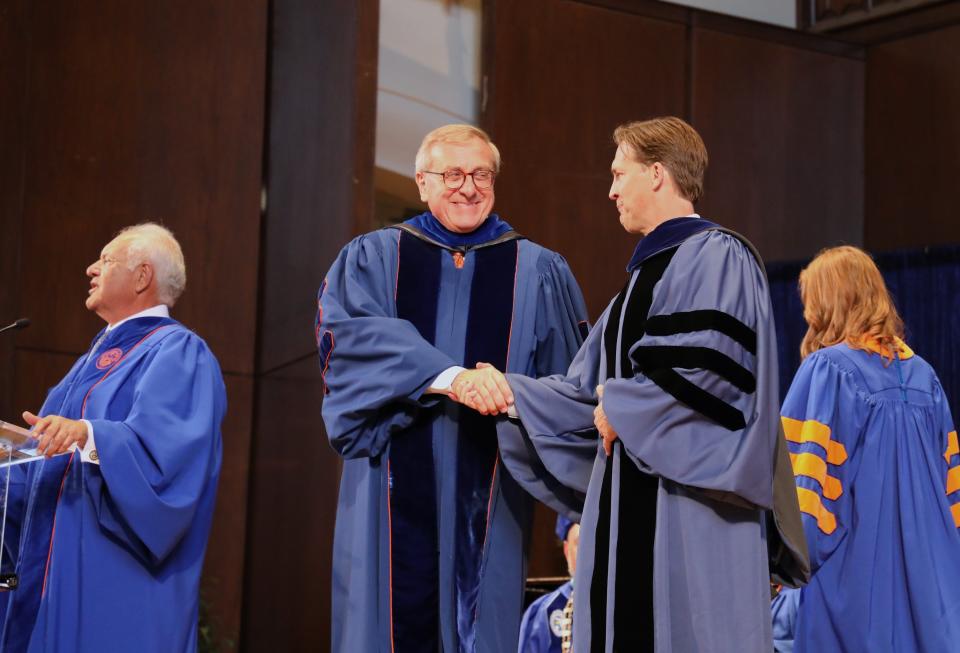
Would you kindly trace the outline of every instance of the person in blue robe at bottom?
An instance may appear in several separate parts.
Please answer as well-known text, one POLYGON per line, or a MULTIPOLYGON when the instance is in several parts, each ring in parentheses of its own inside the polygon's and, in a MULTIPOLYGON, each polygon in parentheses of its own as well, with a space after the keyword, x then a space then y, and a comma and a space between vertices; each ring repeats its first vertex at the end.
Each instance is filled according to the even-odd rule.
POLYGON ((504 379, 491 367, 481 369, 513 392, 515 420, 501 417, 498 426, 503 465, 533 494, 559 511, 577 512, 556 487, 586 491, 575 583, 573 649, 577 653, 620 651, 771 653, 770 580, 795 584, 805 581, 808 563, 790 465, 779 423, 775 334, 767 283, 759 256, 747 240, 696 215, 692 207, 701 194, 708 153, 698 133, 684 121, 670 117, 626 124, 616 130, 610 199, 615 201, 625 231, 643 236, 628 266, 625 286, 609 305, 565 374, 536 380, 511 373, 504 379))
POLYGON ((782 414, 813 571, 811 582, 801 592, 795 626, 794 652, 851 651, 943 653, 960 650, 960 451, 946 395, 933 369, 903 341, 904 327, 877 266, 863 250, 846 246, 824 250, 801 272, 799 285, 808 329, 801 346, 803 360, 783 403, 782 414))
POLYGON ((525 612, 521 624, 517 653, 570 653, 571 648, 573 589, 572 577, 575 573, 578 548, 580 525, 559 514, 556 525, 556 533, 563 546, 563 553, 571 579, 557 588, 532 602, 525 612))
POLYGON ((85 305, 107 323, 90 348, 50 392, 38 414, 24 413, 48 459, 18 466, 25 495, 11 500, 26 511, 20 516, 19 587, 5 596, 7 604, 0 648, 4 653, 130 653, 192 652, 196 650, 200 575, 210 526, 221 462, 221 424, 227 404, 220 366, 204 341, 168 315, 187 282, 182 252, 171 232, 156 224, 144 224, 122 230, 86 270, 91 282, 85 305))
POLYGON ((322 412, 330 442, 343 459, 333 550, 332 650, 338 653, 432 651, 504 652, 516 649, 525 579, 525 544, 531 516, 531 499, 502 468, 493 420, 450 400, 455 394, 485 401, 491 410, 506 406, 507 400, 482 372, 464 369, 485 361, 526 374, 549 374, 565 369, 582 340, 587 312, 579 289, 563 257, 520 236, 492 210, 500 155, 484 131, 465 125, 447 125, 427 134, 416 156, 416 183, 429 211, 399 224, 360 236, 344 247, 321 285, 315 327, 324 386, 322 412))

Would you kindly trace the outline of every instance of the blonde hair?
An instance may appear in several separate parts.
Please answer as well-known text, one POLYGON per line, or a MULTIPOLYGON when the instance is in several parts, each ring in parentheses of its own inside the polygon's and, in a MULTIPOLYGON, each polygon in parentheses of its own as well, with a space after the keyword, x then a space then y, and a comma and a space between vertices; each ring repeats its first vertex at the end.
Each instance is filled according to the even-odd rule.
POLYGON ((420 172, 428 169, 431 165, 431 148, 440 143, 451 143, 462 144, 474 139, 479 139, 488 145, 492 152, 494 160, 493 165, 493 173, 499 173, 501 165, 501 159, 500 152, 487 133, 481 129, 467 124, 449 124, 433 130, 425 136, 418 150, 415 160, 415 171, 420 172))
POLYGON ((148 222, 125 228, 118 233, 115 239, 124 243, 127 266, 132 270, 138 265, 148 262, 153 267, 157 284, 158 301, 172 308, 186 287, 186 274, 185 263, 181 247, 171 231, 158 224, 148 222))
POLYGON ((823 249, 800 274, 799 287, 808 329, 801 344, 801 357, 804 358, 817 350, 843 342, 852 348, 868 350, 868 343, 876 344, 890 361, 899 347, 898 340, 903 338, 904 326, 879 270, 871 257, 861 249, 849 245, 823 249))
POLYGON ((702 196, 705 171, 708 163, 707 150, 701 137, 689 124, 677 117, 661 117, 643 121, 631 122, 618 126, 614 132, 613 139, 618 146, 629 146, 635 159, 646 166, 659 161, 670 173, 678 190, 683 197, 693 203, 697 202, 702 196))

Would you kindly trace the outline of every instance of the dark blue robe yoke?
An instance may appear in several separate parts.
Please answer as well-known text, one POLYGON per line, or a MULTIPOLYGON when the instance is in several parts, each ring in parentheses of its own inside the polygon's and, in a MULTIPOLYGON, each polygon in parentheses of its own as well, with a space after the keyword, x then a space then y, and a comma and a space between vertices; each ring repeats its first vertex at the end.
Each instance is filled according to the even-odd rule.
POLYGON ((502 355, 507 369, 532 375, 554 373, 566 368, 581 342, 586 313, 581 294, 563 257, 515 235, 492 215, 484 226, 485 238, 444 233, 428 213, 406 224, 417 234, 390 227, 358 237, 343 249, 321 286, 316 332, 325 386, 323 415, 332 447, 344 458, 334 542, 332 650, 337 652, 410 650, 505 651, 516 648, 525 578, 525 548, 531 508, 530 499, 499 464, 493 418, 485 418, 441 396, 424 394, 435 378, 448 367, 464 364, 485 334, 469 335, 471 328, 486 327, 482 316, 470 316, 470 307, 483 307, 487 297, 506 297, 486 309, 493 313, 506 311, 507 337, 502 355), (493 475, 486 485, 465 487, 463 479, 475 470, 459 453, 468 446, 491 446, 493 475), (416 488, 419 503, 401 505, 402 491, 410 486, 409 467, 417 465, 428 487, 416 488), (462 521, 466 505, 479 505, 466 529, 462 521), (408 552, 413 561, 398 559, 397 549, 424 541, 408 552), (423 436, 424 447, 411 456, 408 447, 423 436), (427 605, 426 614, 409 614, 413 605, 427 605), (501 262, 474 276, 493 257, 501 262), (410 565, 421 565, 422 577, 411 573, 410 565), (422 287, 409 287, 413 273, 422 287))
POLYGON ((796 618, 794 650, 798 653, 828 651, 868 651, 880 653, 943 653, 960 650, 960 451, 947 397, 932 367, 907 349, 900 360, 886 361, 880 355, 840 344, 811 353, 802 363, 785 398, 782 415, 796 474, 795 480, 814 573, 809 585, 802 589, 796 618))
POLYGON ((196 650, 200 574, 213 512, 221 461, 221 424, 227 404, 220 367, 204 341, 171 318, 144 317, 130 320, 109 333, 96 351, 83 356, 48 396, 39 414, 88 419, 93 425, 99 464, 81 462, 78 452, 15 468, 23 495, 12 503, 27 508, 18 522, 22 527, 19 548, 20 587, 6 595, 6 615, 0 648, 3 652, 191 652, 196 650))
POLYGON ((766 278, 756 257, 740 238, 687 218, 667 222, 642 240, 627 285, 591 332, 566 374, 538 380, 510 374, 520 421, 502 419, 497 426, 504 463, 535 497, 576 518, 577 506, 554 490, 558 485, 586 492, 577 567, 573 638, 575 651, 613 651, 615 639, 622 650, 635 634, 617 631, 616 623, 640 630, 645 622, 631 595, 639 591, 629 574, 646 575, 653 633, 641 633, 658 652, 770 652, 772 647, 769 600, 768 532, 771 528, 793 556, 805 559, 795 497, 778 500, 776 520, 765 511, 774 509, 774 468, 783 486, 791 478, 778 423, 776 345, 766 278), (619 438, 609 461, 592 430, 597 384, 604 385, 603 407, 619 438), (624 307, 635 300, 635 293, 651 292, 639 339, 624 307), (626 559, 617 539, 628 537, 649 539, 651 561, 634 549, 626 559), (792 539, 780 532, 781 521, 793 523, 792 539), (591 614, 592 605, 602 605, 606 614, 591 614), (659 266, 652 279, 642 276, 659 266), (621 323, 607 325, 613 314, 621 323))

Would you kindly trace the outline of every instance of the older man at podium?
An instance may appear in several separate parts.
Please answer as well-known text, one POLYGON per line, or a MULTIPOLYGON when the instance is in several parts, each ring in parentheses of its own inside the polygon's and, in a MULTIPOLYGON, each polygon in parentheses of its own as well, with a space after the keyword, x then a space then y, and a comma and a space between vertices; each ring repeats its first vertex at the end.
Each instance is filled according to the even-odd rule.
POLYGON ((0 645, 3 652, 191 652, 196 650, 199 582, 221 464, 221 424, 227 403, 220 367, 204 340, 170 317, 169 311, 183 291, 186 278, 181 248, 169 230, 151 223, 121 230, 87 269, 91 284, 85 305, 107 323, 90 348, 50 392, 38 414, 23 413, 48 458, 24 466, 24 513, 20 520, 18 589, 10 593, 0 645))

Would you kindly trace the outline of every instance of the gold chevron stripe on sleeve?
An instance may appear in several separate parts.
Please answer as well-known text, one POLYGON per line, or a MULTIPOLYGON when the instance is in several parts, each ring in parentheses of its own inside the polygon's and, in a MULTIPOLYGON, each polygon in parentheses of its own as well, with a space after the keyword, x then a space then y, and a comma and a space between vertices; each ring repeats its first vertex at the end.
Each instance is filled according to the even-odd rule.
POLYGON ((831 439, 831 430, 829 426, 814 420, 802 421, 783 416, 781 419, 787 441, 798 443, 813 442, 822 447, 827 453, 827 462, 834 465, 839 465, 846 461, 847 453, 843 444, 831 439))
POLYGON ((946 491, 948 495, 960 489, 960 464, 948 470, 947 478, 946 491))
MULTIPOLYGON (((817 455, 805 452, 800 454, 790 454, 795 476, 803 475, 818 481, 823 491, 823 496, 830 500, 835 500, 842 495, 842 485, 838 478, 830 476, 827 472, 827 466, 825 461, 817 455)), ((957 480, 960 481, 960 475, 957 480)))
MULTIPOLYGON (((817 521, 818 528, 824 533, 828 535, 832 534, 836 528, 836 521, 835 516, 822 505, 819 495, 815 492, 798 486, 797 490, 799 507, 801 511, 814 517, 817 521)), ((960 511, 955 511, 955 517, 960 515, 960 511)))
POLYGON ((948 433, 948 445, 944 455, 946 461, 949 465, 952 456, 955 455, 960 454, 960 442, 958 442, 958 435, 956 431, 952 431, 948 433))

